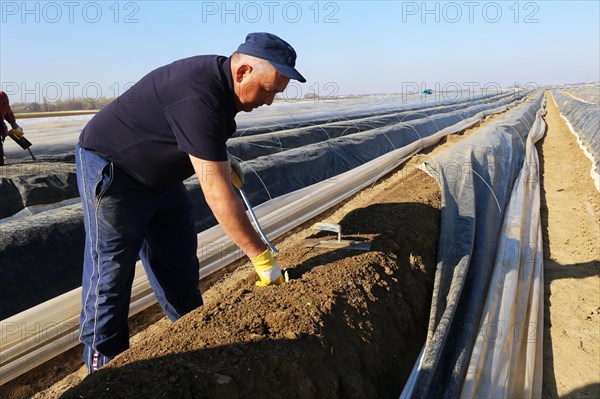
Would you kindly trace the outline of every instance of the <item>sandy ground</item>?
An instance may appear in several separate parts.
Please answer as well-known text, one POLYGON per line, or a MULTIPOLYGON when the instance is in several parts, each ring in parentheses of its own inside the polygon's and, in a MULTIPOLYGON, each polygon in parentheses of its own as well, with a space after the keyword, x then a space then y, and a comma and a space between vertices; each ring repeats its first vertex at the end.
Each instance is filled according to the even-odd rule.
POLYGON ((600 398, 600 230, 599 226, 600 208, 600 197, 589 175, 591 163, 583 154, 549 94, 546 120, 549 126, 545 137, 537 145, 541 165, 542 193, 542 217, 544 241, 545 273, 544 378, 543 397, 553 397, 600 398))
MULTIPOLYGON (((249 387, 270 397, 266 384, 258 382, 246 387, 218 365, 226 359, 240 367, 248 366, 241 359, 260 357, 265 350, 268 367, 281 368, 279 356, 294 359, 282 373, 296 390, 292 396, 309 397, 324 393, 328 396, 367 397, 396 397, 401 385, 398 381, 385 392, 374 388, 387 366, 383 363, 398 360, 397 348, 382 347, 366 351, 360 347, 378 340, 375 330, 383 328, 392 333, 405 352, 395 377, 401 382, 412 364, 414 353, 406 350, 405 343, 419 347, 424 329, 421 321, 431 290, 432 262, 431 253, 435 252, 435 222, 439 217, 439 190, 430 178, 413 169, 415 165, 477 130, 469 129, 461 135, 452 136, 426 154, 417 156, 386 178, 319 218, 346 223, 348 233, 373 240, 373 252, 365 254, 334 254, 326 250, 303 249, 300 242, 313 233, 306 229, 312 221, 296 229, 278 242, 293 280, 285 290, 285 296, 296 295, 296 300, 282 301, 282 288, 258 291, 253 286, 254 277, 249 265, 241 263, 232 266, 215 284, 204 282, 205 307, 172 325, 165 319, 157 305, 133 319, 133 331, 142 331, 131 338, 132 349, 115 360, 115 367, 73 388, 85 378, 78 348, 0 388, 0 397, 14 398, 27 397, 54 398, 66 393, 67 397, 108 397, 121 390, 138 396, 142 392, 129 383, 135 378, 149 386, 159 376, 147 370, 184 370, 182 379, 170 381, 165 385, 168 392, 179 397, 194 393, 187 388, 193 384, 195 375, 205 376, 204 394, 235 398, 249 387), (420 305, 392 316, 394 326, 387 326, 379 315, 390 300, 398 301, 420 305), (413 235, 391 234, 392 228, 386 228, 388 219, 418 233, 419 240, 411 242, 413 235), (307 357, 285 345, 290 340, 318 354, 307 357), (245 328, 243 332, 227 331, 227 318, 237 318, 245 328), (337 386, 323 386, 315 374, 337 376, 337 386), (180 345, 164 345, 162 337, 172 334, 184 336, 180 345), (393 279, 408 275, 414 287, 403 286, 393 279), (276 355, 265 349, 264 342, 278 345, 276 355), (358 354, 356 358, 339 349, 345 345, 358 354), (374 262, 384 266, 373 273, 369 270, 374 262), (294 315, 294 321, 282 319, 281 312, 294 315), (353 385, 347 377, 359 375, 360 382, 353 385), (94 381, 103 383, 103 391, 95 390, 94 381), (281 303, 276 309, 262 303, 281 303), (407 329, 405 324, 414 324, 415 330, 407 329), (372 356, 380 356, 385 360, 374 361, 372 356), (348 288, 349 275, 355 283, 348 288), (193 365, 204 361, 202 368, 193 365), (234 341, 233 349, 225 350, 234 341), (359 326, 358 319, 367 321, 359 326)), ((589 161, 583 155, 557 113, 553 101, 548 101, 548 135, 538 145, 543 183, 542 206, 545 255, 546 302, 544 348, 544 397, 597 397, 599 392, 600 301, 598 225, 599 197, 588 177, 589 161)), ((259 369, 258 375, 272 377, 267 369, 259 369)), ((148 396, 161 396, 151 390, 148 396)), ((283 382, 267 379, 271 384, 283 382)))

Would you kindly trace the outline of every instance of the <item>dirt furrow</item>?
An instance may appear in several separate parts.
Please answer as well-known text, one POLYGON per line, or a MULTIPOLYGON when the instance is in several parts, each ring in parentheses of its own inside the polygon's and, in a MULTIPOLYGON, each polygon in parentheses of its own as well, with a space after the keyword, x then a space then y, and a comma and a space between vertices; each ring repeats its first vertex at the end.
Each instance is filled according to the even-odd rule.
POLYGON ((544 270, 545 276, 544 377, 543 396, 548 398, 567 396, 596 398, 600 395, 600 197, 589 175, 591 163, 585 156, 559 113, 551 94, 548 94, 546 119, 548 126, 547 134, 537 145, 540 158, 540 168, 542 183, 542 224, 544 239, 544 270))

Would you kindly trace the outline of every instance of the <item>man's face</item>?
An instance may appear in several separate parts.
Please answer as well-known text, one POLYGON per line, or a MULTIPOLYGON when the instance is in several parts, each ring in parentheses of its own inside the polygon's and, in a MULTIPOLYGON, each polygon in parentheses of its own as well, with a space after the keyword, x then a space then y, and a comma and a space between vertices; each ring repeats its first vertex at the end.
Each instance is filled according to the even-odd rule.
POLYGON ((290 79, 283 76, 278 73, 273 69, 262 71, 242 66, 236 75, 234 86, 236 108, 240 111, 250 112, 254 109, 264 105, 271 105, 276 94, 284 91, 288 84, 290 79))

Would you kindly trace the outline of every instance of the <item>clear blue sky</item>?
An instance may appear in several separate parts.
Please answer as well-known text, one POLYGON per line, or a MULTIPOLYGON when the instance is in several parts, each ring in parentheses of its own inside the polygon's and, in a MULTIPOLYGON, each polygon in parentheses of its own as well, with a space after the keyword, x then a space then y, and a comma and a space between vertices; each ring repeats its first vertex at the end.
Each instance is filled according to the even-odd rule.
POLYGON ((99 87, 103 96, 110 97, 151 70, 180 58, 201 54, 230 54, 244 39, 247 32, 266 31, 279 35, 295 47, 298 54, 297 67, 309 81, 294 88, 303 94, 318 91, 319 95, 336 94, 396 92, 415 85, 441 89, 448 84, 462 86, 546 84, 600 80, 600 1, 458 1, 454 2, 388 1, 247 1, 233 2, 211 1, 73 1, 66 0, 29 2, 1 0, 0 5, 0 79, 3 90, 13 93, 12 102, 38 100, 44 94, 52 100, 60 90, 62 96, 96 96, 99 87))

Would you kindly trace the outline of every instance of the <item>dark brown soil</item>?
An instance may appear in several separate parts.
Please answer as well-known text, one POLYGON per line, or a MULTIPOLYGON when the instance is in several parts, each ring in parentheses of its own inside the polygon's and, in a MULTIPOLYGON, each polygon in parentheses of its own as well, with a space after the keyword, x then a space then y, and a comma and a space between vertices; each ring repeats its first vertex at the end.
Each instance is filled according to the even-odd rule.
POLYGON ((355 209, 339 219, 345 236, 372 240, 372 251, 366 252, 336 249, 304 248, 302 237, 290 237, 282 247, 278 260, 289 271, 290 281, 281 287, 254 287, 256 277, 250 273, 201 308, 154 332, 63 396, 67 398, 125 397, 182 398, 216 397, 239 398, 386 397, 398 397, 424 341, 428 320, 439 233, 440 193, 435 181, 414 169, 407 177, 369 197, 368 205, 355 209))

